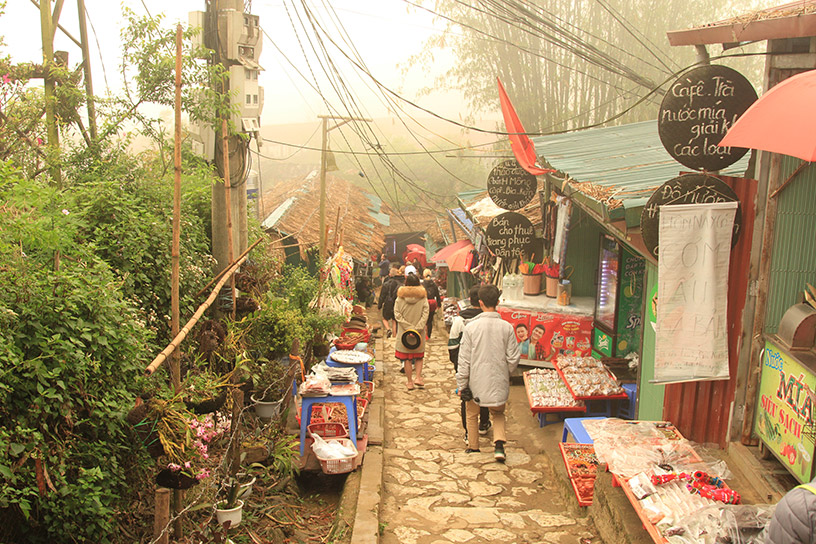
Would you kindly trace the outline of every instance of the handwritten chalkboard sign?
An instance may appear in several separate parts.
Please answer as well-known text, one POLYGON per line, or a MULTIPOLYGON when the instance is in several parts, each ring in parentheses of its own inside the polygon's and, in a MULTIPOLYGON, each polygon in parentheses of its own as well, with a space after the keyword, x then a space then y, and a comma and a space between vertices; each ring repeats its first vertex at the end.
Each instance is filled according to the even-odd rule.
POLYGON ((521 208, 531 201, 537 190, 537 184, 536 177, 523 169, 515 159, 511 159, 502 162, 490 171, 487 184, 488 194, 498 207, 508 210, 516 210, 521 208))
POLYGON ((734 123, 757 98, 757 94, 749 81, 738 72, 726 66, 712 65, 698 67, 687 72, 675 81, 666 93, 660 107, 658 122, 659 136, 665 148, 671 156, 686 167, 696 170, 716 171, 731 165, 740 159, 748 150, 743 148, 718 147, 717 145, 734 123))
MULTIPOLYGON (((658 236, 659 230, 659 207, 665 205, 692 204, 701 204, 721 202, 739 201, 735 192, 726 184, 718 178, 702 174, 686 174, 673 179, 665 183, 653 193, 642 211, 640 224, 643 240, 649 252, 657 259, 659 250, 658 236)), ((734 220, 732 239, 732 246, 736 244, 741 226, 741 208, 738 206, 734 220)))
MULTIPOLYGON (((487 226, 486 233, 488 247, 496 256, 506 259, 521 257, 528 259, 532 259, 536 248, 533 224, 525 216, 515 212, 505 212, 493 218, 487 226)), ((536 256, 540 259, 540 254, 536 256)))

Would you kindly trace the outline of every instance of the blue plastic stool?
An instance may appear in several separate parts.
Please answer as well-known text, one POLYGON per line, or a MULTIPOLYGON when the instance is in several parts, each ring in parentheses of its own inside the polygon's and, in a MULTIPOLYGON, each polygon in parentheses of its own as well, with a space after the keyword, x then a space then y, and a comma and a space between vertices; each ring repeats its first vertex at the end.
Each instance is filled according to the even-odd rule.
POLYGON ((568 435, 572 435, 576 443, 583 444, 593 444, 594 442, 585 429, 583 425, 584 420, 608 419, 605 417, 584 417, 582 418, 568 418, 564 419, 564 428, 561 442, 566 442, 568 435))
POLYGON ((624 389, 627 395, 627 400, 621 400, 618 407, 617 416, 622 419, 627 419, 632 420, 636 419, 637 384, 624 384, 620 387, 624 389))
POLYGON ((356 396, 348 395, 343 395, 337 396, 331 395, 326 397, 302 397, 300 429, 300 455, 303 456, 304 452, 307 427, 310 423, 313 405, 317 403, 329 404, 330 403, 339 403, 345 405, 348 418, 348 428, 351 441, 357 446, 357 409, 356 396))

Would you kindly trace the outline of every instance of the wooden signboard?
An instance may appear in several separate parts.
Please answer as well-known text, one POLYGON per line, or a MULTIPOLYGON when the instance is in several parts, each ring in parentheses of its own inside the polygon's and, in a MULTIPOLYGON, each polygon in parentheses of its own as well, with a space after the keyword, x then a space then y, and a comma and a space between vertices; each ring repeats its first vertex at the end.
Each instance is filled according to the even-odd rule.
POLYGON ((748 150, 743 148, 718 147, 717 145, 734 123, 757 98, 757 94, 750 82, 738 72, 726 66, 710 65, 691 69, 675 81, 668 90, 661 104, 658 120, 659 135, 664 147, 673 158, 685 166, 695 170, 716 171, 731 165, 740 159, 748 150))
MULTIPOLYGON (((536 251, 534 228, 529 219, 516 212, 506 212, 493 218, 488 225, 486 230, 487 244, 489 248, 495 255, 504 259, 510 259, 520 257, 531 259, 536 251)), ((539 250, 537 257, 542 258, 539 250)))
MULTIPOLYGON (((642 212, 640 224, 644 243, 649 251, 654 257, 658 259, 659 207, 663 205, 710 203, 734 201, 739 201, 735 192, 726 184, 718 178, 702 174, 686 174, 673 179, 665 183, 653 193, 642 212)), ((735 215, 732 239, 732 247, 737 241, 741 225, 741 208, 738 207, 735 215)))
POLYGON ((537 188, 537 182, 536 177, 524 170, 514 158, 502 162, 490 171, 487 183, 488 194, 498 207, 508 210, 517 210, 528 204, 536 194, 537 188))

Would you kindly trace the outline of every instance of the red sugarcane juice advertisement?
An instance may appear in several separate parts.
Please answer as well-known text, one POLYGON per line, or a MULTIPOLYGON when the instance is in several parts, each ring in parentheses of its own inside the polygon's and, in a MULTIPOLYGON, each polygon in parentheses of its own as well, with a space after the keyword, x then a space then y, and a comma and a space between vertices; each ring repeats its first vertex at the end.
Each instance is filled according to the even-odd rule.
POLYGON ((591 341, 593 325, 592 317, 588 316, 570 316, 560 315, 560 320, 555 327, 551 339, 551 346, 552 350, 555 355, 568 355, 587 356, 591 355, 591 341))
POLYGON ((519 344, 522 359, 526 359, 530 358, 530 340, 531 318, 531 313, 527 311, 502 308, 498 308, 498 312, 502 319, 510 323, 513 327, 516 339, 519 344))
POLYGON ((562 316, 556 314, 539 312, 531 314, 530 329, 530 359, 546 361, 551 360, 553 354, 552 343, 553 333, 560 324, 562 316))

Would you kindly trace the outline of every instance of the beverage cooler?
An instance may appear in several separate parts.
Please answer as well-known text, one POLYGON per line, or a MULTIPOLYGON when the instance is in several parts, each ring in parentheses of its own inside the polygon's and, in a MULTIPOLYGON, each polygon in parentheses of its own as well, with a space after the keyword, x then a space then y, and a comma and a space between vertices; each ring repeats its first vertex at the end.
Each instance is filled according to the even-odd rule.
POLYGON ((617 242, 614 237, 605 234, 601 236, 594 318, 593 341, 593 354, 596 358, 607 357, 624 357, 634 351, 640 355, 643 312, 645 261, 627 247, 617 242))

